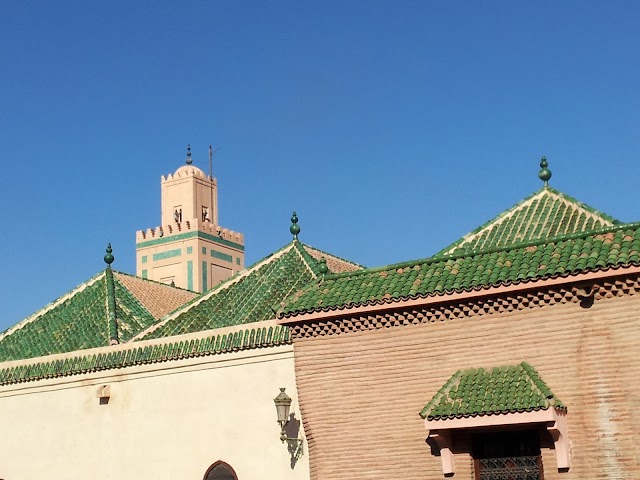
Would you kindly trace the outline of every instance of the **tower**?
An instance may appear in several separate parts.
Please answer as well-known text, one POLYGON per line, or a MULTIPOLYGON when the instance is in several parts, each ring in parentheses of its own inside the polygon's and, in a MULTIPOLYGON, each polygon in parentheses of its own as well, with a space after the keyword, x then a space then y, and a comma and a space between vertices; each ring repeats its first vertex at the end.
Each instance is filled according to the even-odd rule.
POLYGON ((174 174, 161 177, 161 226, 143 231, 138 231, 136 235, 136 251, 137 275, 146 278, 198 292, 204 292, 244 268, 244 238, 242 234, 221 227, 218 221, 217 180, 192 164, 190 147, 188 147, 186 165, 181 166, 174 174))

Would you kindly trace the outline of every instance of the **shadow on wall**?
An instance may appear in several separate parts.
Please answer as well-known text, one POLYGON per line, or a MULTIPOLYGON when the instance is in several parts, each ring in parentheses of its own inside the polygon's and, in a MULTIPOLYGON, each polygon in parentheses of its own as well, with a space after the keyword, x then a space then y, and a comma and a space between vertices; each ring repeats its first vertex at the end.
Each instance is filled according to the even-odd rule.
POLYGON ((287 448, 290 455, 290 463, 291 469, 294 469, 298 461, 304 453, 303 446, 303 441, 300 437, 301 424, 300 420, 296 419, 292 412, 285 426, 284 430, 287 437, 286 444, 287 442, 287 448))

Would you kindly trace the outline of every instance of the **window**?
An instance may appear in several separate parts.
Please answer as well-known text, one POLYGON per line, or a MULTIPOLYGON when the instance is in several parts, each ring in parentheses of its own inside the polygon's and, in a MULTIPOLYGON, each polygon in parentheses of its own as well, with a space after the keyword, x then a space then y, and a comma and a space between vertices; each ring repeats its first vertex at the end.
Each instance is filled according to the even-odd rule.
POLYGON ((567 423, 567 408, 549 388, 534 368, 524 361, 517 365, 463 370, 456 372, 434 396, 420 413, 429 432, 427 441, 431 447, 433 454, 441 457, 442 469, 445 476, 455 475, 454 453, 471 453, 475 463, 476 480, 542 480, 543 476, 540 452, 540 438, 544 440, 542 447, 555 449, 557 470, 562 472, 569 471, 571 460, 567 423), (469 432, 472 436, 472 445, 462 445, 458 432, 469 432))
POLYGON ((477 433, 472 435, 472 453, 474 461, 475 480, 501 480, 506 479, 529 480, 544 480, 540 450, 540 439, 538 430, 525 430, 523 431, 508 431, 485 433, 477 433))
POLYGON ((229 465, 222 461, 218 461, 211 466, 207 471, 205 475, 204 480, 237 480, 237 477, 233 469, 229 465))

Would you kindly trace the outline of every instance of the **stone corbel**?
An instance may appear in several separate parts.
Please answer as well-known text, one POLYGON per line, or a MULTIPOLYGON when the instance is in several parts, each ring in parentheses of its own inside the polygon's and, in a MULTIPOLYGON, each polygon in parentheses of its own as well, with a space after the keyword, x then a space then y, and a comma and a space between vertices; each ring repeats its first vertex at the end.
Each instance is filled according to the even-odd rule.
POLYGON ((496 415, 488 415, 463 418, 432 420, 425 419, 425 426, 429 430, 428 441, 431 445, 435 444, 439 448, 444 476, 454 476, 454 465, 451 437, 452 432, 461 429, 474 429, 488 427, 499 429, 510 426, 533 427, 546 427, 552 437, 556 453, 557 467, 559 471, 564 472, 568 471, 571 465, 570 443, 568 433, 566 410, 561 410, 553 407, 543 410, 496 415))
POLYGON ((566 418, 566 413, 562 412, 563 413, 558 412, 556 415, 555 422, 547 425, 547 429, 551 435, 554 442, 554 446, 556 454, 557 466, 558 470, 563 471, 569 470, 571 463, 570 444, 568 434, 566 418))
POLYGON ((441 459, 443 474, 446 476, 451 476, 455 473, 454 456, 451 450, 451 432, 447 430, 431 430, 428 437, 438 446, 441 459))

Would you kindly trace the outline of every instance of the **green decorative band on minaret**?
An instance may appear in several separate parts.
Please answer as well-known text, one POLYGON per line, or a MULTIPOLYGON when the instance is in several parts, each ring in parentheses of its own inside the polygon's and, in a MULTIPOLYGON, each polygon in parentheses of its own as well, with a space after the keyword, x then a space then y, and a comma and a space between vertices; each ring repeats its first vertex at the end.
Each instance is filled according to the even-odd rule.
POLYGON ((552 176, 552 172, 548 169, 548 163, 545 156, 544 155, 541 159, 540 164, 541 170, 540 170, 538 175, 540 179, 544 182, 544 186, 546 187, 548 186, 548 182, 552 176))
POLYGON ((143 241, 136 244, 136 248, 141 248, 158 245, 194 238, 200 238, 241 251, 244 251, 244 246, 240 244, 197 230, 172 235, 171 237, 157 238, 143 241))
POLYGON ((191 291, 194 291, 193 267, 193 262, 194 261, 190 260, 187 263, 187 289, 191 291))
POLYGON ((107 318, 109 329, 109 345, 119 344, 118 331, 116 315, 115 286, 111 264, 114 260, 114 255, 113 257, 111 245, 109 242, 104 259, 105 263, 107 263, 107 268, 105 272, 107 293, 107 318))

